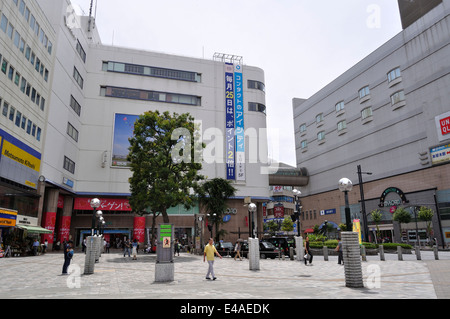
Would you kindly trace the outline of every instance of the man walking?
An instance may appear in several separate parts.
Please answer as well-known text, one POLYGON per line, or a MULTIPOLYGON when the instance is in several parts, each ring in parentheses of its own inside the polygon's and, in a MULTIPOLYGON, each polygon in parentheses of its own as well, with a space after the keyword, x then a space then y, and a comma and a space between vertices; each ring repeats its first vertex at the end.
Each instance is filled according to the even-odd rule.
POLYGON ((217 279, 214 274, 213 263, 214 265, 214 256, 215 254, 222 259, 222 257, 217 251, 213 243, 213 238, 209 238, 209 243, 205 246, 204 253, 204 263, 205 261, 205 256, 209 266, 208 271, 206 275, 206 279, 208 280, 212 279, 209 276, 211 273, 213 281, 217 279))

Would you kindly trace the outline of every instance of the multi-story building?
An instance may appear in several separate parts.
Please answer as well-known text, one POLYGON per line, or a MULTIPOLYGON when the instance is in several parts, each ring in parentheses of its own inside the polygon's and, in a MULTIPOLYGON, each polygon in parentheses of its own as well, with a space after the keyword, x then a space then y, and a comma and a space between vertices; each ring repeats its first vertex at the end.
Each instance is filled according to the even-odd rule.
POLYGON ((337 225, 345 223, 344 204, 344 194, 338 190, 338 181, 345 176, 355 184, 349 195, 351 218, 365 220, 361 212, 364 206, 367 217, 368 230, 373 240, 375 226, 368 214, 375 209, 383 212, 382 228, 384 237, 415 241, 416 229, 425 233, 425 222, 402 224, 403 234, 398 233, 398 224, 392 221, 392 213, 396 207, 405 207, 414 215, 417 207, 425 206, 433 209, 433 235, 440 244, 449 243, 450 223, 450 132, 449 128, 450 108, 450 47, 449 43, 450 1, 399 1, 405 29, 325 87, 308 99, 293 98, 297 166, 306 168, 309 173, 309 184, 302 188, 303 204, 302 229, 310 228, 326 219, 337 225), (358 165, 362 173, 358 175, 358 165), (317 221, 313 216, 321 216, 317 221))
MULTIPOLYGON (((8 73, 1 75, 6 78, 7 86, 21 98, 27 97, 34 116, 26 115, 42 130, 41 141, 33 141, 33 135, 19 125, 9 119, 9 112, 1 120, 38 151, 42 158, 34 183, 44 199, 40 207, 38 224, 54 232, 48 237, 49 243, 71 237, 78 245, 90 231, 93 211, 88 201, 96 197, 102 200, 101 208, 106 222, 105 234, 108 239, 137 237, 141 243, 152 224, 152 217, 136 216, 128 203, 130 192, 128 180, 131 174, 127 161, 128 139, 132 135, 133 123, 139 115, 149 110, 189 113, 200 123, 204 142, 208 145, 203 154, 203 166, 201 174, 209 178, 220 177, 231 180, 237 189, 236 196, 229 201, 230 213, 223 228, 228 231, 227 240, 236 240, 241 229, 248 230, 248 212, 243 199, 250 199, 258 205, 257 227, 262 227, 262 203, 269 199, 268 175, 265 170, 268 160, 260 150, 267 150, 264 73, 260 68, 244 65, 241 57, 218 53, 210 60, 104 45, 101 42, 93 16, 77 16, 69 1, 38 0, 33 7, 38 8, 45 34, 49 33, 47 46, 36 37, 34 50, 46 67, 51 66, 48 81, 44 67, 35 72, 24 53, 13 46, 14 37, 9 39, 7 26, 1 37, 2 41, 10 41, 10 53, 4 56, 8 63, 20 59, 14 66, 27 65, 24 69, 16 69, 29 79, 35 78, 40 96, 45 98, 45 107, 33 105, 25 93, 20 92, 21 83, 15 84, 15 77, 8 81, 8 73), (231 158, 233 165, 226 163, 231 158), (41 175, 41 182, 36 181, 41 175)), ((174 224, 177 237, 192 241, 196 222, 205 229, 205 236, 210 236, 204 225, 193 218, 203 213, 197 206, 188 211, 179 206, 169 209, 170 222, 174 224)), ((14 18, 8 18, 11 14, 5 14, 9 21, 19 20, 20 8, 11 0, 7 0, 7 8, 13 10, 14 18)), ((32 39, 34 34, 25 20, 23 24, 32 39)), ((9 94, 1 97, 15 106, 9 94)))
MULTIPOLYGON (((39 225, 39 207, 42 203, 39 185, 39 178, 42 167, 42 157, 44 149, 52 79, 54 69, 56 34, 46 15, 35 1, 12 0, 0 2, 0 107, 1 111, 0 122, 0 144, 1 148, 0 163, 0 201, 1 213, 0 233, 4 234, 9 226, 16 226, 24 229, 39 225)), ((38 227, 33 231, 46 231, 38 227)))

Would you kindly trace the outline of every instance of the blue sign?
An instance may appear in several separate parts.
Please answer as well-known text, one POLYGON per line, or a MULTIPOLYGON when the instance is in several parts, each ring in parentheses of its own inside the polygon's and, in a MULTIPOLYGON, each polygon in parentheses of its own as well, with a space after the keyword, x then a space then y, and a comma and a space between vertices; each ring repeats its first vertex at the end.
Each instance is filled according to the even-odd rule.
POLYGON ((225 94, 226 128, 226 148, 226 168, 227 180, 235 180, 235 124, 234 93, 234 68, 232 63, 225 63, 225 94))
POLYGON ((225 223, 229 221, 230 221, 231 217, 230 215, 225 215, 223 218, 223 222, 225 223))
POLYGON ((320 213, 321 216, 326 215, 332 214, 336 214, 336 209, 330 209, 326 210, 321 210, 320 213))

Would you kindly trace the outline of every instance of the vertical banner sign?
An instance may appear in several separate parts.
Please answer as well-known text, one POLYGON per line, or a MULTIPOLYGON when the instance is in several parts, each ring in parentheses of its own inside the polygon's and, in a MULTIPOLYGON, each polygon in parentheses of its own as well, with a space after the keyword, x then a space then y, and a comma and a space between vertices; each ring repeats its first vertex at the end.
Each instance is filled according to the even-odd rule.
POLYGON ((144 216, 135 216, 134 219, 134 223, 133 227, 134 231, 133 232, 133 236, 139 243, 143 243, 145 240, 145 227, 146 217, 144 216))
POLYGON ((235 180, 235 127, 234 118, 235 114, 234 105, 234 68, 232 63, 225 63, 225 96, 226 118, 226 132, 225 136, 226 140, 226 170, 227 180, 235 180))
POLYGON ((45 234, 41 235, 41 238, 43 242, 46 238, 47 239, 49 244, 53 244, 53 240, 56 221, 56 217, 57 213, 55 212, 46 212, 44 216, 43 227, 48 230, 50 230, 53 232, 50 234, 45 234))
POLYGON ((234 66, 235 92, 235 127, 236 149, 236 180, 245 181, 245 146, 244 123, 244 113, 243 90, 243 85, 242 66, 238 64, 234 66))
POLYGON ((61 242, 63 242, 65 240, 69 240, 70 236, 70 230, 71 220, 71 216, 62 216, 60 220, 59 229, 59 237, 61 242))
POLYGON ((362 243, 361 233, 361 229, 360 220, 358 219, 354 219, 353 222, 353 232, 357 232, 358 234, 359 242, 360 246, 362 243))

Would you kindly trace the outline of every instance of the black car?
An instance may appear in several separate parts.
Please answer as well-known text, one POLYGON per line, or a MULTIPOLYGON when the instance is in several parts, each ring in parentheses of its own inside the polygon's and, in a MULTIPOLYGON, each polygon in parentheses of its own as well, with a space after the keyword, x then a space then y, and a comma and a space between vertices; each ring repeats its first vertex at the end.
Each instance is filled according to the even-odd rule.
POLYGON ((294 254, 295 252, 295 242, 294 238, 286 237, 272 237, 268 238, 265 238, 264 241, 267 241, 273 244, 273 245, 281 250, 283 254, 288 256, 290 253, 289 249, 292 247, 294 248, 294 254))
POLYGON ((234 255, 234 245, 230 242, 220 242, 215 244, 216 249, 221 256, 229 256, 233 257, 234 255))
MULTIPOLYGON (((260 258, 263 259, 269 258, 274 259, 280 256, 279 255, 280 250, 271 243, 267 241, 261 241, 259 242, 260 254, 260 258)), ((240 253, 242 257, 244 257, 248 258, 248 253, 249 249, 248 246, 248 242, 244 242, 242 243, 241 244, 241 249, 240 253)))

